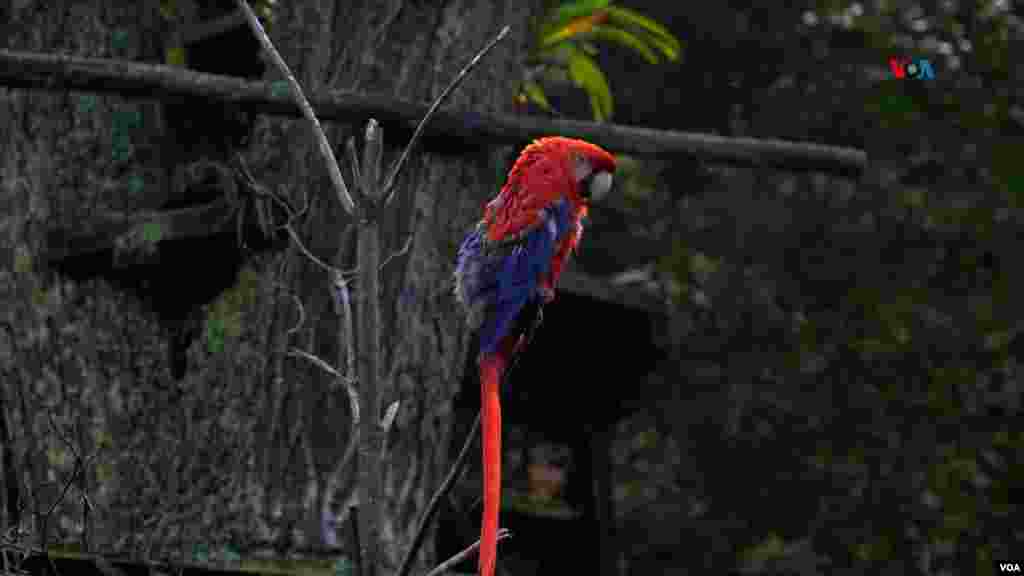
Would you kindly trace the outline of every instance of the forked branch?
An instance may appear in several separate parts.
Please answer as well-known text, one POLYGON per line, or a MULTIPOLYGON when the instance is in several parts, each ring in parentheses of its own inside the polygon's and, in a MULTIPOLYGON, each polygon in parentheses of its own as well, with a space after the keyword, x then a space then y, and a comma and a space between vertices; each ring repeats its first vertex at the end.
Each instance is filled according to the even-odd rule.
POLYGON ((347 212, 351 215, 355 214, 356 206, 349 192, 332 149, 324 131, 301 87, 291 71, 269 38, 256 15, 245 0, 236 0, 236 4, 244 14, 251 30, 257 38, 275 66, 286 79, 291 93, 301 111, 312 127, 319 146, 319 151, 324 158, 328 169, 330 178, 338 194, 339 199, 347 212))
MULTIPOLYGON (((355 542, 361 573, 365 576, 374 576, 377 566, 382 509, 381 458, 385 435, 378 420, 380 397, 378 382, 380 359, 380 332, 378 286, 381 258, 380 250, 379 209, 389 203, 395 194, 395 183, 427 124, 447 98, 479 63, 511 30, 507 26, 474 56, 441 93, 424 115, 402 153, 385 177, 381 177, 383 150, 383 130, 372 117, 367 123, 361 164, 354 143, 350 140, 346 148, 361 201, 358 207, 353 200, 326 136, 301 87, 273 45, 246 0, 235 1, 273 63, 287 80, 293 98, 312 127, 339 199, 346 210, 355 218, 358 234, 359 305, 356 311, 359 339, 356 367, 360 392, 355 393, 350 376, 346 377, 328 363, 310 354, 295 350, 290 353, 309 360, 345 383, 354 402, 353 415, 362 414, 352 432, 358 436, 358 457, 359 534, 363 542, 355 542)), ((479 424, 479 415, 469 437, 452 469, 433 497, 420 522, 411 547, 403 561, 400 574, 406 576, 441 500, 450 489, 464 465, 479 424)), ((334 291, 343 290, 341 297, 349 323, 351 318, 347 285, 340 271, 321 262, 305 251, 306 257, 333 271, 334 291)), ((475 544, 431 572, 440 573, 477 549, 475 544)), ((298 245, 303 245, 290 225, 287 230, 298 245)), ((389 411, 389 419, 393 420, 395 411, 389 411)), ((507 536, 507 531, 500 534, 500 538, 507 536)))

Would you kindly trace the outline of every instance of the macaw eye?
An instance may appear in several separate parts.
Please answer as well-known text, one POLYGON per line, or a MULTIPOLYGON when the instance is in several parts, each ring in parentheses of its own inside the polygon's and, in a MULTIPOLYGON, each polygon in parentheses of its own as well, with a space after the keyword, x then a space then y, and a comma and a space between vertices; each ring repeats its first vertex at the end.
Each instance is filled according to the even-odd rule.
POLYGON ((609 172, 601 171, 587 176, 580 184, 580 193, 584 198, 599 201, 608 193, 612 186, 613 178, 609 172))

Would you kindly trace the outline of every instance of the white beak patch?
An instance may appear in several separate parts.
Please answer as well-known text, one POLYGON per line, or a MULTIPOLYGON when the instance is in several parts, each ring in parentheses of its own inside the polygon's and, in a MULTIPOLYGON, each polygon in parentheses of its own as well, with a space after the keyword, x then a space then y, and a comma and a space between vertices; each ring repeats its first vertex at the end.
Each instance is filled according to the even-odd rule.
POLYGON ((600 201, 610 190, 612 186, 613 178, 609 172, 602 171, 594 176, 591 180, 590 185, 590 198, 595 201, 600 201))

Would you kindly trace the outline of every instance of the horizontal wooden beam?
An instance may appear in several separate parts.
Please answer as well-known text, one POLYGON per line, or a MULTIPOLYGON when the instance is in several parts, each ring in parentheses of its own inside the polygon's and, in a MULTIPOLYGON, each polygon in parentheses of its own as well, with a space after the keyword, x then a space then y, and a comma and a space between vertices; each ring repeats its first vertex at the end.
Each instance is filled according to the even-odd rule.
POLYGON ((664 302, 654 293, 642 287, 633 286, 625 287, 617 286, 608 280, 587 274, 570 265, 559 279, 559 289, 573 294, 587 297, 658 315, 664 315, 665 309, 664 302))
POLYGON ((176 210, 162 211, 148 211, 130 215, 110 214, 85 223, 73 229, 59 228, 50 229, 47 234, 43 257, 50 265, 58 265, 62 262, 106 251, 131 252, 146 243, 147 228, 152 227, 159 242, 208 237, 221 232, 234 214, 234 206, 226 199, 221 199, 210 203, 176 210))
MULTIPOLYGON (((233 208, 227 200, 221 199, 208 204, 170 211, 145 212, 129 216, 112 214, 101 217, 72 229, 56 228, 48 231, 43 257, 49 265, 59 266, 76 258, 109 251, 113 254, 134 251, 145 241, 146 227, 155 225, 159 232, 159 242, 171 242, 182 239, 210 237, 222 232, 233 215, 233 208)), ((647 290, 634 287, 619 287, 608 281, 582 272, 570 263, 560 279, 560 289, 570 293, 656 314, 663 313, 663 304, 657 295, 647 290)))
MULTIPOLYGON (((441 110, 426 128, 427 135, 451 137, 488 146, 512 144, 554 134, 586 139, 616 152, 636 155, 669 157, 682 155, 695 156, 710 162, 793 171, 825 172, 859 179, 867 163, 867 155, 862 150, 780 140, 741 138, 531 116, 485 115, 469 111, 441 110)), ((278 89, 271 83, 246 81, 232 77, 204 74, 176 67, 143 64, 127 61, 0 50, 0 86, 25 89, 111 93, 133 98, 158 99, 191 96, 232 103, 258 113, 299 117, 301 113, 286 89, 278 89)), ((387 95, 332 92, 310 94, 309 100, 322 121, 362 124, 372 116, 384 125, 413 127, 425 113, 428 104, 399 100, 387 95)))

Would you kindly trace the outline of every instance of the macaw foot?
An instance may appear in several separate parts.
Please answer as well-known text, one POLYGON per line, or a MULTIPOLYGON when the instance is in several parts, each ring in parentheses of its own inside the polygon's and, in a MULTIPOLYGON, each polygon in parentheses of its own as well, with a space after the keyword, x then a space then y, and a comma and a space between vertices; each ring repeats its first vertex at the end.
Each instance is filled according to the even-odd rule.
POLYGON ((544 304, 548 304, 552 302, 555 298, 555 291, 552 287, 548 286, 541 286, 539 289, 540 294, 544 304))

